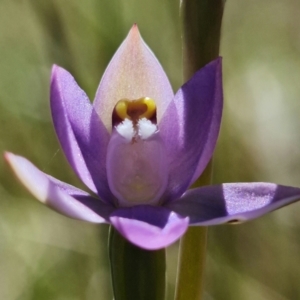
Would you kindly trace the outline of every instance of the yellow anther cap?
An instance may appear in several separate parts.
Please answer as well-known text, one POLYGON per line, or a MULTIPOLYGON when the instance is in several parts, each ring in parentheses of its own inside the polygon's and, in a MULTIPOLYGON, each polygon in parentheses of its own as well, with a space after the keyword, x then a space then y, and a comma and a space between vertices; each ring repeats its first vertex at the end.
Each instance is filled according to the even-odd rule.
POLYGON ((127 113, 128 101, 129 100, 122 100, 118 101, 115 107, 115 111, 118 116, 119 117, 123 120, 127 118, 127 119, 131 119, 130 118, 127 113))
POLYGON ((156 105, 154 100, 148 97, 144 97, 136 100, 121 99, 123 100, 118 101, 115 107, 115 112, 119 118, 123 120, 125 119, 129 119, 133 121, 138 121, 138 120, 143 118, 150 119, 154 117, 155 117, 156 111, 156 105))

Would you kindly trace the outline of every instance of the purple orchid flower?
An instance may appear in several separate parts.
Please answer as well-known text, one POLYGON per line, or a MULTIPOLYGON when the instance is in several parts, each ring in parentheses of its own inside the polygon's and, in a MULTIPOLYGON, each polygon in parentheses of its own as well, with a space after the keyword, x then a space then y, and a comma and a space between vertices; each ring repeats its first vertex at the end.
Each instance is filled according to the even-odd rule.
POLYGON ((110 223, 129 241, 142 248, 152 250, 166 247, 181 237, 189 225, 203 226, 246 221, 257 217, 293 202, 300 198, 300 189, 269 183, 231 183, 197 188, 186 191, 189 187, 201 174, 212 156, 219 132, 222 110, 222 97, 221 58, 215 60, 196 73, 191 80, 184 84, 174 96, 171 86, 161 66, 151 51, 143 41, 135 24, 129 34, 112 59, 101 81, 93 105, 68 72, 57 66, 53 66, 51 84, 51 106, 53 121, 59 141, 71 166, 79 177, 92 193, 86 192, 52 177, 39 170, 25 158, 6 152, 5 157, 19 179, 38 200, 68 217, 95 223, 110 223))

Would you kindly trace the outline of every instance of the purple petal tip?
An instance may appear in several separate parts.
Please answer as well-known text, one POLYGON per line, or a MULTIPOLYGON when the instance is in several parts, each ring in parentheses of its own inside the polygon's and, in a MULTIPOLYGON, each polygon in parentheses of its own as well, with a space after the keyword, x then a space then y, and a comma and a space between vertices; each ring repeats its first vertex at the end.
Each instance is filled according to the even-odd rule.
POLYGON ((148 250, 157 250, 168 246, 176 241, 184 234, 188 227, 189 221, 189 217, 183 217, 163 207, 159 207, 142 205, 140 206, 136 206, 129 208, 123 208, 116 211, 110 216, 110 221, 115 228, 129 241, 139 247, 148 250))

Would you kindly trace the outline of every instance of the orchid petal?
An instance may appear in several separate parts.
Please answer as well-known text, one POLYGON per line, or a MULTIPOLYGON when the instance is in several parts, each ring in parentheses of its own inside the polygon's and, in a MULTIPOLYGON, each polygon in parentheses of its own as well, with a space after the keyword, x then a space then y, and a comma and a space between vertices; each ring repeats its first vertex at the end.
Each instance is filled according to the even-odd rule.
POLYGON ((157 250, 166 247, 174 242, 184 234, 188 226, 188 218, 184 218, 171 211, 162 207, 157 207, 144 205, 127 208, 118 209, 111 215, 110 220, 113 226, 128 240, 137 246, 149 250, 157 250))
POLYGON ((109 135, 106 129, 103 125, 85 93, 80 88, 70 74, 62 68, 55 66, 52 73, 51 92, 51 106, 54 125, 62 146, 70 163, 76 172, 87 186, 95 192, 95 186, 100 197, 107 202, 113 197, 109 189, 106 177, 106 151, 109 139, 109 135))
POLYGON ((74 100, 83 97, 87 97, 83 91, 77 86, 76 82, 68 82, 71 76, 63 72, 56 72, 63 69, 54 66, 52 70, 51 87, 51 95, 50 93, 52 115, 54 126, 59 140, 68 161, 77 175, 88 188, 94 192, 96 192, 96 188, 83 158, 82 153, 68 119, 63 97, 62 93, 70 93, 74 100), (60 86, 59 82, 65 82, 63 90, 60 86), (68 86, 70 86, 65 92, 64 89, 68 86))
POLYGON ((33 196, 39 200, 39 201, 60 213, 71 218, 77 219, 94 223, 107 223, 108 216, 114 209, 103 203, 98 199, 94 199, 87 193, 51 177, 47 175, 35 167, 31 162, 24 158, 10 153, 6 153, 5 158, 12 168, 17 177, 33 196), (94 200, 97 204, 93 204, 94 200))
POLYGON ((110 215, 115 209, 112 205, 104 203, 101 199, 93 197, 89 193, 71 185, 61 181, 49 175, 46 176, 56 185, 56 187, 59 189, 63 192, 73 197, 78 201, 92 210, 97 214, 101 216, 106 220, 108 220, 110 215))
POLYGON ((182 195, 182 194, 199 176, 203 171, 212 156, 216 143, 220 127, 223 103, 222 92, 221 63, 221 58, 210 63, 196 73, 177 93, 174 100, 174 106, 170 105, 161 123, 160 130, 162 137, 165 142, 170 159, 170 174, 168 191, 166 196, 168 200, 174 200, 182 195))
POLYGON ((161 196, 164 192, 167 184, 168 174, 168 167, 166 163, 166 157, 164 145, 160 137, 159 132, 154 133, 150 138, 144 140, 137 138, 133 143, 131 139, 127 139, 123 136, 115 129, 112 134, 108 147, 107 162, 107 175, 110 188, 112 192, 116 197, 120 206, 131 206, 141 204, 158 204, 161 196))
POLYGON ((113 109, 118 101, 125 98, 132 100, 138 99, 142 97, 149 97, 155 100, 157 107, 157 120, 159 122, 174 95, 168 79, 160 64, 152 52, 145 43, 141 37, 138 28, 134 24, 128 35, 115 54, 105 72, 100 83, 94 102, 94 106, 102 121, 110 132, 112 128, 111 120, 113 109))
POLYGON ((193 189, 184 194, 180 200, 171 203, 165 206, 183 216, 189 216, 191 225, 215 225, 225 223, 238 223, 250 220, 261 216, 267 213, 296 201, 300 199, 300 189, 298 188, 274 184, 275 183, 227 183, 225 184, 193 189))

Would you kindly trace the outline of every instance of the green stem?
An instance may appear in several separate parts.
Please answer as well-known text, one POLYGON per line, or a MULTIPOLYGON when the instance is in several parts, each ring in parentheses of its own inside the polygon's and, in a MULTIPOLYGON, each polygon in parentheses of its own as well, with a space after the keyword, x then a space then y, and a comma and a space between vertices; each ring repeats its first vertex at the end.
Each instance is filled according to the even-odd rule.
MULTIPOLYGON (((214 59, 219 56, 221 25, 225 1, 223 0, 181 0, 181 7, 182 30, 183 46, 183 71, 184 81, 189 80, 196 71, 214 59)), ((198 300, 202 299, 203 293, 203 281, 205 265, 206 248, 207 240, 207 227, 191 227, 181 240, 179 252, 179 261, 175 297, 176 300, 198 300)), ((211 184, 212 166, 211 161, 202 175, 196 182, 193 187, 197 187, 211 184)))
POLYGON ((184 81, 186 81, 198 70, 211 61, 218 57, 219 53, 221 28, 222 19, 225 2, 224 0, 181 0, 181 7, 182 32, 183 46, 183 67, 184 81))
MULTIPOLYGON (((203 284, 205 265, 207 238, 207 227, 190 227, 180 242, 179 255, 175 296, 175 300, 184 300, 188 299, 193 300, 198 300, 202 299, 203 293, 203 284)), ((211 184, 212 164, 211 162, 202 175, 194 185, 197 186, 211 184)))
POLYGON ((114 296, 114 300, 137 300, 141 299, 146 300, 165 300, 166 276, 166 262, 165 249, 153 251, 149 251, 136 247, 123 238, 112 226, 109 235, 109 253, 113 290, 114 296))

